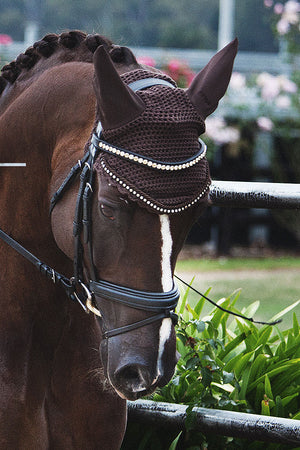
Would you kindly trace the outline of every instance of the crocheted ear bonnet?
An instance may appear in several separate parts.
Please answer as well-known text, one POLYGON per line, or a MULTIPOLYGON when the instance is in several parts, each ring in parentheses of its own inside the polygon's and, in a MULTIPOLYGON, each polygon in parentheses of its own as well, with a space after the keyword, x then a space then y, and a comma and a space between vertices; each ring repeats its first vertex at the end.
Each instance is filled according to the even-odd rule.
MULTIPOLYGON (((121 194, 125 194, 132 200, 137 202, 142 206, 156 213, 175 213, 180 212, 198 203, 206 201, 211 180, 208 163, 205 157, 206 146, 197 139, 205 130, 204 120, 205 114, 201 117, 190 96, 188 91, 177 88, 175 82, 167 76, 161 73, 151 72, 141 69, 137 69, 120 76, 126 86, 136 81, 151 78, 166 81, 172 85, 154 85, 138 91, 134 94, 139 104, 143 106, 136 116, 122 125, 114 127, 106 127, 104 114, 103 127, 100 137, 98 128, 98 137, 103 141, 102 145, 107 147, 105 152, 101 152, 95 164, 95 169, 110 183, 118 189, 121 194), (132 152, 139 155, 135 158, 132 152), (150 162, 154 160, 162 163, 150 162), (182 162, 191 159, 186 163, 182 162)), ((204 107, 208 108, 206 100, 204 107)))
MULTIPOLYGON (((151 159, 173 163, 179 162, 195 155, 199 150, 198 136, 204 131, 204 124, 183 90, 159 85, 155 85, 146 89, 137 92, 146 106, 143 112, 137 119, 117 129, 102 131, 102 139, 110 144, 117 146, 151 159)), ((209 169, 204 150, 198 162, 191 167, 180 170, 175 166, 162 170, 143 164, 136 164, 130 159, 126 160, 117 156, 104 153, 97 160, 95 167, 101 174, 123 194, 127 194, 130 199, 149 209, 166 213, 178 212, 195 203, 206 198, 210 182, 209 169)), ((121 77, 126 84, 142 79, 149 78, 149 72, 144 70, 136 70, 125 74, 121 77)), ((159 74, 151 74, 152 78, 164 79, 175 85, 169 77, 159 74)))

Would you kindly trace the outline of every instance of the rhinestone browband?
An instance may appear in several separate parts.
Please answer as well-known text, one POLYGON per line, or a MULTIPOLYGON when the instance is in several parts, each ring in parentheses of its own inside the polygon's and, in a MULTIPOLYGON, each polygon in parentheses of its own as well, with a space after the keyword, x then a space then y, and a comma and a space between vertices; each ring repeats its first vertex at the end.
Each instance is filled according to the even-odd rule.
POLYGON ((150 158, 147 158, 142 155, 137 154, 128 150, 125 150, 116 146, 110 144, 105 141, 100 139, 96 134, 93 134, 91 142, 94 146, 100 150, 113 155, 123 158, 135 163, 147 166, 154 169, 164 171, 174 171, 181 170, 192 167, 205 157, 207 149, 206 144, 199 138, 200 149, 195 155, 183 161, 175 162, 174 163, 161 161, 150 158))
POLYGON ((124 188, 130 193, 145 203, 145 206, 152 208, 160 213, 171 214, 182 212, 196 204, 207 192, 210 186, 210 180, 206 185, 199 195, 190 202, 180 207, 174 208, 164 208, 156 204, 148 198, 141 194, 131 187, 119 177, 117 176, 107 168, 104 161, 102 159, 101 164, 104 171, 114 180, 124 188))

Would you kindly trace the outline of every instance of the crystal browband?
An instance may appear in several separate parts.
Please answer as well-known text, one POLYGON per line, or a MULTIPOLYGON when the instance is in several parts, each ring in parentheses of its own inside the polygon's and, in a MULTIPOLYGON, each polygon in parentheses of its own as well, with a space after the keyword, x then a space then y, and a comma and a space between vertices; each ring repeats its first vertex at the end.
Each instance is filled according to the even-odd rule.
POLYGON ((181 170, 192 167, 205 157, 207 148, 205 143, 199 138, 200 149, 195 155, 182 161, 172 163, 170 162, 165 162, 146 157, 142 155, 137 154, 128 150, 123 149, 110 144, 105 141, 100 139, 96 134, 93 134, 91 142, 96 148, 107 153, 123 158, 135 163, 142 165, 147 166, 154 169, 164 171, 174 171, 181 170))
POLYGON ((131 187, 126 183, 119 177, 109 170, 105 164, 105 163, 102 159, 101 164, 104 171, 114 180, 129 192, 137 198, 145 203, 145 206, 151 208, 160 213, 168 214, 172 214, 182 212, 186 210, 194 205, 206 194, 209 189, 210 185, 210 181, 206 184, 202 191, 190 202, 182 206, 175 208, 165 208, 160 206, 153 201, 148 198, 131 187))

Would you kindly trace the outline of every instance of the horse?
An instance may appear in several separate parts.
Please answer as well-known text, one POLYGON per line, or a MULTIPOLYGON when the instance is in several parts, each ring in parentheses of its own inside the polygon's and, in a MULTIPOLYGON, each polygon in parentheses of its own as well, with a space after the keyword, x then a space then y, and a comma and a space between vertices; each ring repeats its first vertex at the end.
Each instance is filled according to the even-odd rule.
POLYGON ((129 48, 118 46, 99 34, 88 35, 77 30, 59 34, 48 34, 3 68, 0 80, 0 157, 2 163, 24 162, 27 167, 1 167, 0 227, 3 231, 0 240, 0 381, 1 389, 0 412, 0 449, 120 449, 126 426, 126 400, 135 400, 166 384, 172 377, 176 363, 175 309, 179 294, 173 276, 176 260, 189 230, 207 205, 210 179, 204 144, 199 138, 205 127, 205 118, 215 110, 228 85, 237 49, 237 40, 232 42, 214 56, 186 90, 178 88, 174 81, 157 69, 140 65, 129 48))

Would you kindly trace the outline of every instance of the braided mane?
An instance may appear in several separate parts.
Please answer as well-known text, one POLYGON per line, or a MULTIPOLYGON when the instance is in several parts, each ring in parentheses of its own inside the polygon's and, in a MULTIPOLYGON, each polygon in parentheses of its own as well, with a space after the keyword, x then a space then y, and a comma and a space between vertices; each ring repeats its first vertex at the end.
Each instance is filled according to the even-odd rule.
POLYGON ((94 53, 98 46, 102 45, 105 46, 111 57, 114 62, 119 63, 126 62, 126 57, 128 54, 125 48, 113 45, 109 39, 99 34, 88 35, 84 32, 75 30, 59 34, 48 34, 40 40, 36 42, 23 53, 18 56, 16 60, 4 66, 1 71, 0 82, 0 96, 7 85, 12 85, 17 79, 27 75, 29 70, 38 65, 40 70, 43 70, 42 66, 44 62, 47 68, 70 61, 92 62, 94 53))

